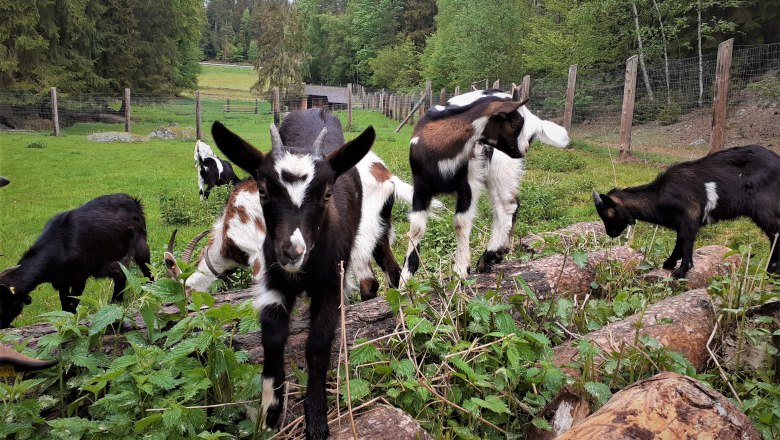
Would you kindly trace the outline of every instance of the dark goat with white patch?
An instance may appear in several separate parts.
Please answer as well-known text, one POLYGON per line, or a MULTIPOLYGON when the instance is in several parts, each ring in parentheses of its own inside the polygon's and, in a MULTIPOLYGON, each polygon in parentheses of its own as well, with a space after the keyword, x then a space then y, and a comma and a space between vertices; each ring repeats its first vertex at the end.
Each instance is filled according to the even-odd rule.
POLYGON ((693 266, 693 247, 698 230, 705 225, 742 216, 750 217, 765 233, 774 249, 769 261, 768 271, 780 274, 780 247, 774 244, 780 229, 780 156, 762 146, 750 145, 721 151, 696 160, 673 165, 648 184, 624 189, 614 189, 605 195, 594 192, 593 197, 597 211, 604 223, 608 235, 614 238, 620 235, 627 226, 641 220, 673 229, 677 232, 676 244, 670 256, 663 264, 663 268, 670 270, 675 268, 678 260, 683 259, 680 265, 673 273, 674 278, 684 277, 693 266))
POLYGON ((113 301, 121 301, 126 282, 126 277, 120 267, 120 262, 127 266, 132 258, 139 266, 144 275, 152 280, 152 275, 147 265, 151 262, 144 214, 141 202, 126 194, 113 194, 98 197, 75 209, 57 214, 49 220, 37 240, 22 257, 17 266, 5 270, 0 276, 0 328, 6 328, 21 312, 24 305, 31 303, 30 292, 39 284, 50 282, 59 293, 62 309, 74 313, 88 277, 112 278, 114 282, 113 301))
POLYGON ((199 139, 196 143, 194 155, 196 169, 198 173, 198 180, 199 192, 201 200, 207 200, 211 190, 216 186, 231 184, 236 185, 239 181, 230 163, 221 159, 214 154, 210 146, 199 139))
POLYGON ((262 416, 266 426, 273 427, 279 423, 283 402, 285 373, 283 355, 289 331, 290 313, 297 297, 305 291, 310 298, 310 323, 306 349, 306 362, 308 369, 308 385, 304 404, 307 439, 323 439, 328 437, 327 404, 325 386, 335 328, 339 321, 340 287, 339 262, 348 268, 351 251, 361 217, 361 181, 355 165, 369 152, 375 137, 374 129, 370 127, 354 140, 343 145, 339 120, 326 112, 294 111, 285 117, 279 131, 271 125, 272 151, 265 155, 216 121, 212 128, 212 134, 220 150, 234 163, 252 174, 257 184, 267 228, 264 248, 266 271, 254 303, 260 310, 264 355, 262 416))
POLYGON ((519 182, 524 172, 523 158, 532 140, 538 136, 542 141, 561 148, 565 147, 569 140, 565 129, 549 121, 543 121, 531 113, 524 105, 527 101, 520 102, 518 94, 512 95, 493 90, 471 92, 451 98, 446 107, 438 106, 428 111, 415 127, 410 144, 409 154, 414 186, 413 205, 410 217, 410 240, 401 279, 404 284, 419 268, 419 244, 425 232, 432 198, 440 193, 455 193, 457 197, 454 225, 456 230, 457 246, 453 270, 463 279, 468 275, 470 262, 470 235, 481 189, 486 185, 493 207, 493 222, 490 243, 476 265, 479 272, 487 271, 509 251, 518 205, 517 195, 519 182))

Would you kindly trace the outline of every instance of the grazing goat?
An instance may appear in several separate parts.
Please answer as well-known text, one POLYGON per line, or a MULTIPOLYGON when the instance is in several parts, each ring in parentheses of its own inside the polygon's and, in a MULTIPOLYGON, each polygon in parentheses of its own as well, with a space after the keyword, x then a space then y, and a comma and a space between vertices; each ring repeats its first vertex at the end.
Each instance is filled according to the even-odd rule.
POLYGON ((481 189, 486 185, 493 207, 493 222, 491 238, 486 250, 478 261, 477 272, 489 271, 493 265, 500 262, 509 250, 518 206, 518 184, 524 172, 524 157, 532 140, 537 137, 544 142, 563 149, 570 140, 565 129, 549 121, 543 121, 531 113, 519 99, 517 93, 513 96, 499 91, 491 90, 471 92, 452 98, 446 107, 438 106, 428 111, 415 127, 410 144, 410 160, 414 189, 412 212, 410 216, 410 240, 401 279, 404 284, 419 268, 419 244, 425 232, 432 196, 443 193, 455 193, 457 197, 455 217, 454 221, 457 239, 454 272, 464 278, 468 275, 470 262, 470 234, 481 189))
POLYGON ((120 264, 128 265, 131 258, 137 263, 146 277, 153 279, 148 265, 150 261, 150 252, 147 242, 147 234, 143 208, 139 201, 126 194, 112 194, 98 197, 75 209, 57 214, 48 221, 41 234, 33 245, 21 258, 18 265, 5 270, 0 275, 0 328, 6 328, 21 312, 24 305, 31 303, 30 292, 39 284, 50 282, 59 293, 62 309, 71 312, 75 311, 88 277, 112 278, 114 282, 113 301, 121 301, 127 278, 121 269, 120 264))
POLYGON ((0 187, 2 187, 8 185, 10 182, 10 180, 3 176, 0 176, 0 187))
POLYGON ((229 184, 237 184, 239 180, 234 171, 230 163, 219 158, 214 154, 210 146, 198 139, 195 146, 194 156, 196 169, 198 173, 198 180, 199 192, 201 200, 208 199, 211 189, 216 186, 229 184))
POLYGON ((672 166, 648 184, 624 189, 614 189, 605 195, 593 192, 594 203, 609 236, 618 237, 628 225, 634 224, 637 219, 673 229, 677 232, 676 243, 670 256, 663 264, 664 269, 673 270, 681 258, 681 265, 672 273, 675 278, 684 277, 693 266, 693 247, 698 230, 705 225, 742 216, 748 216, 760 227, 770 240, 770 248, 774 249, 769 261, 768 271, 780 274, 780 246, 775 244, 780 228, 780 156, 757 144, 720 151, 694 161, 684 162, 672 166))
POLYGON ((307 439, 323 439, 328 437, 327 408, 325 386, 335 328, 339 321, 340 287, 339 264, 343 263, 348 268, 361 217, 362 192, 359 172, 354 166, 369 152, 375 138, 374 128, 370 127, 352 141, 342 144, 339 120, 331 114, 315 111, 294 111, 285 117, 279 131, 271 125, 272 150, 265 155, 216 121, 212 128, 212 135, 221 151, 235 164, 252 174, 257 184, 267 228, 264 248, 266 271, 254 303, 261 311, 262 340, 264 351, 262 418, 267 427, 277 426, 282 410, 285 376, 283 354, 289 331, 290 314, 297 296, 305 291, 310 299, 310 323, 306 351, 308 382, 304 407, 307 439))

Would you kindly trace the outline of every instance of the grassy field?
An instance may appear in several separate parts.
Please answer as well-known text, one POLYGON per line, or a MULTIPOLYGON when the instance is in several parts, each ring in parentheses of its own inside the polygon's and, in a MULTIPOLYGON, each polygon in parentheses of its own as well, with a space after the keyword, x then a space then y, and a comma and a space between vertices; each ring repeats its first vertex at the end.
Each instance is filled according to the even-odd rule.
MULTIPOLYGON (((79 124, 65 130, 63 136, 55 137, 42 133, 0 133, 0 173, 11 180, 12 184, 0 190, 0 205, 4 219, 0 224, 0 266, 7 267, 15 264, 40 233, 47 220, 57 212, 74 208, 101 194, 125 192, 141 199, 145 206, 152 259, 156 274, 162 271, 162 254, 173 228, 179 227, 179 250, 188 239, 209 226, 219 208, 217 199, 205 207, 199 202, 192 156, 193 142, 154 140, 136 143, 99 143, 85 140, 88 133, 122 128, 96 124, 79 124), (172 207, 191 219, 191 224, 178 226, 165 221, 163 211, 172 207)), ((590 198, 593 188, 601 191, 650 181, 661 168, 653 163, 615 163, 615 152, 575 141, 571 149, 561 150, 534 144, 527 159, 528 170, 521 186, 521 205, 517 228, 518 235, 559 228, 579 221, 598 220, 590 198)), ((374 149, 397 175, 410 181, 407 150, 412 127, 406 126, 397 134, 393 132, 396 123, 375 112, 357 111, 354 116, 354 127, 345 134, 350 139, 371 124, 378 131, 374 149)), ((721 224, 704 229, 698 238, 701 244, 719 243, 737 248, 751 245, 759 256, 767 253, 764 236, 748 221, 721 224)), ((446 212, 429 222, 429 232, 423 243, 424 260, 431 269, 437 269, 442 261, 449 261, 455 248, 451 214, 446 212)), ((221 114, 220 118, 227 126, 263 150, 271 147, 267 130, 271 115, 221 114)), ((188 115, 160 108, 136 108, 134 132, 146 133, 156 126, 176 122, 187 125, 188 115)), ((18 326, 35 322, 38 313, 60 309, 57 293, 47 284, 39 287, 33 294, 33 302, 14 323, 18 326)), ((478 258, 489 237, 491 214, 484 196, 472 236, 474 259, 478 258)), ((405 245, 403 238, 408 229, 406 218, 408 207, 402 205, 395 208, 395 225, 400 238, 395 247, 396 257, 402 262, 405 245)), ((650 252, 660 262, 671 249, 674 241, 673 232, 660 230, 650 252)), ((106 301, 110 296, 110 281, 89 280, 85 294, 106 301)), ((640 248, 649 244, 653 229, 651 225, 639 224, 634 245, 640 248)), ((444 201, 452 210, 453 198, 444 196, 444 201)), ((528 258, 518 250, 514 258, 528 258)), ((347 115, 338 114, 344 123, 347 115)), ((203 106, 216 105, 214 101, 203 106)))
POLYGON ((228 98, 247 99, 255 98, 250 91, 257 79, 257 75, 254 69, 225 66, 221 66, 201 65, 201 73, 199 76, 198 86, 201 92, 201 96, 216 99, 228 98))

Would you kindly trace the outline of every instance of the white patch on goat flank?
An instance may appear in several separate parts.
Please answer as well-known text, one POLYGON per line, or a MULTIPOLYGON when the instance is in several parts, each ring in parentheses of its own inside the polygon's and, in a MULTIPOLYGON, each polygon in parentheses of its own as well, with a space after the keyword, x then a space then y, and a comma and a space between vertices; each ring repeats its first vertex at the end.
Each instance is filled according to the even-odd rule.
POLYGON ((277 161, 274 168, 277 173, 282 186, 286 189, 291 200, 297 207, 301 207, 303 203, 309 184, 312 181, 314 173, 314 158, 309 155, 296 155, 286 152, 281 159, 277 161), (306 177, 304 179, 293 182, 288 182, 282 179, 282 172, 286 172, 296 176, 306 177))
POLYGON ((449 180, 466 162, 469 158, 478 140, 482 137, 482 134, 488 121, 488 116, 483 116, 476 119, 471 123, 474 129, 472 136, 464 143, 460 152, 453 158, 443 160, 438 163, 439 171, 442 177, 449 180))
POLYGON ((271 378, 263 377, 261 406, 262 406, 263 427, 265 428, 266 422, 267 412, 270 407, 278 405, 279 402, 275 395, 274 391, 275 391, 273 384, 274 380, 271 378))
POLYGON ((512 95, 501 92, 499 93, 494 93, 490 95, 485 94, 483 90, 478 90, 458 95, 449 99, 447 102, 448 105, 462 107, 471 104, 476 101, 487 96, 492 96, 500 98, 511 99, 512 95))
POLYGON ((713 223, 714 221, 710 214, 717 206, 717 202, 719 197, 717 193, 717 186, 715 182, 708 182, 704 184, 707 197, 707 201, 704 210, 702 218, 702 223, 707 224, 713 223))

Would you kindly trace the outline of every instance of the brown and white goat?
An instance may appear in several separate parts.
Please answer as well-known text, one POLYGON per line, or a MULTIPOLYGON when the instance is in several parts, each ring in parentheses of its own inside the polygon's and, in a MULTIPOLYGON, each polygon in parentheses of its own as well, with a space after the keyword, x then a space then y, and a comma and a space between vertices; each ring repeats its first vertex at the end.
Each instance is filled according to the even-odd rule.
POLYGON ((769 238, 771 253, 768 268, 769 272, 780 273, 780 246, 776 242, 780 227, 780 156, 758 144, 720 151, 696 160, 674 164, 648 184, 624 189, 614 189, 605 195, 593 192, 595 206, 609 236, 615 238, 638 219, 675 230, 677 234, 675 246, 670 256, 663 264, 663 268, 670 270, 675 268, 679 259, 683 261, 673 273, 673 277, 683 278, 693 266, 693 247, 698 230, 705 225, 742 216, 750 217, 769 238))
POLYGON ((285 374, 283 355, 289 332, 290 313, 297 297, 304 292, 310 297, 310 323, 306 349, 308 383, 304 406, 307 439, 326 439, 329 434, 327 419, 326 378, 335 328, 339 321, 340 285, 339 264, 349 266, 351 259, 351 252, 360 223, 362 190, 359 173, 354 167, 369 151, 375 138, 374 128, 370 127, 352 141, 343 144, 340 134, 340 124, 334 116, 324 112, 294 111, 285 117, 279 130, 271 125, 272 151, 264 154, 216 121, 212 128, 212 134, 220 150, 234 163, 252 174, 257 184, 267 228, 267 235, 264 245, 266 269, 255 304, 261 308, 262 341, 264 350, 262 417, 267 427, 277 426, 282 411, 285 374))
POLYGON ((112 300, 121 301, 126 283, 126 277, 120 266, 120 262, 127 266, 133 259, 147 278, 153 279, 149 266, 150 258, 144 212, 140 201, 126 194, 111 194, 95 198, 77 208, 57 214, 47 222, 41 234, 19 261, 18 265, 5 270, 0 275, 0 328, 6 328, 21 312, 24 305, 31 302, 30 293, 40 284, 48 282, 58 291, 63 311, 75 312, 88 277, 111 278, 114 282, 112 300))
POLYGON ((414 191, 412 211, 410 215, 410 239, 402 276, 402 283, 406 282, 419 268, 419 244, 424 235, 432 198, 440 193, 455 193, 457 197, 455 219, 457 243, 454 265, 454 273, 464 278, 468 275, 470 262, 470 233, 476 213, 477 203, 482 187, 486 186, 493 208, 493 221, 491 237, 486 250, 477 263, 477 271, 487 271, 509 251, 518 205, 518 186, 524 171, 524 157, 532 140, 537 137, 544 142, 560 148, 566 147, 570 139, 565 129, 549 121, 543 121, 531 113, 519 99, 517 93, 513 96, 499 91, 489 90, 471 92, 451 98, 445 107, 438 106, 428 111, 415 127, 410 144, 410 162, 413 178, 414 191))

